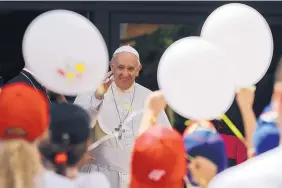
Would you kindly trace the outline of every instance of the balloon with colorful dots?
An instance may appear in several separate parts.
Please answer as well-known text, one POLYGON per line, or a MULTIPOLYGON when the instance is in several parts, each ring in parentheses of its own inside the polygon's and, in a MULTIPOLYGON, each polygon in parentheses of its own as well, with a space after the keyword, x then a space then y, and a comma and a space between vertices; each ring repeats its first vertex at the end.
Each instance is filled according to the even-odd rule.
POLYGON ((28 27, 24 35, 22 47, 23 49, 23 56, 25 61, 26 67, 30 69, 34 74, 36 79, 48 89, 54 92, 65 95, 77 95, 83 93, 95 91, 98 86, 101 82, 108 68, 108 51, 104 40, 98 29, 85 17, 77 13, 66 10, 53 10, 44 13, 35 18, 28 27))

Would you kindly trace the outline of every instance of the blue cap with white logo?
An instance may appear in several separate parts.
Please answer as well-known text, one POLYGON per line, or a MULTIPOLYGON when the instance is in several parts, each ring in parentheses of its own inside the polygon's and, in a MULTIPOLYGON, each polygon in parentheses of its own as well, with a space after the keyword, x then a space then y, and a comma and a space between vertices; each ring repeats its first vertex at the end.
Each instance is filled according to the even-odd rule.
MULTIPOLYGON (((184 143, 187 154, 188 154, 193 157, 199 156, 204 157, 208 159, 216 165, 218 169, 218 174, 222 171, 227 168, 228 162, 225 146, 224 142, 221 136, 217 133, 216 129, 212 126, 206 126, 201 124, 201 122, 195 122, 195 124, 188 127, 186 129, 184 133, 184 143)), ((195 185, 197 185, 196 184, 191 176, 188 171, 188 177, 191 183, 195 185)))

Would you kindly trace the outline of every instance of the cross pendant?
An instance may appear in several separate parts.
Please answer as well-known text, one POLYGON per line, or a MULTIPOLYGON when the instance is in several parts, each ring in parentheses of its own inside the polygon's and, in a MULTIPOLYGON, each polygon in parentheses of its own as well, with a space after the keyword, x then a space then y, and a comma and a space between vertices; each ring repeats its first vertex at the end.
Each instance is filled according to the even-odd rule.
POLYGON ((122 136, 122 132, 126 132, 125 131, 124 129, 121 129, 121 125, 119 125, 119 127, 114 129, 116 130, 114 131, 119 132, 118 139, 119 140, 121 140, 122 136))

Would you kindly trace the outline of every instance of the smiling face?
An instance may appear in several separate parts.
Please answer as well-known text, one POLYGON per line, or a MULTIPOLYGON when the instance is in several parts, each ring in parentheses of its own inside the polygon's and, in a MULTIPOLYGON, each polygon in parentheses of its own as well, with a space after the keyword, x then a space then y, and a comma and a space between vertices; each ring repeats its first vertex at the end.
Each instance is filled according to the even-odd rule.
POLYGON ((111 63, 111 69, 113 73, 115 83, 120 89, 125 90, 130 88, 134 82, 140 71, 142 67, 139 63, 138 58, 134 55, 130 53, 124 52, 116 54, 111 63))

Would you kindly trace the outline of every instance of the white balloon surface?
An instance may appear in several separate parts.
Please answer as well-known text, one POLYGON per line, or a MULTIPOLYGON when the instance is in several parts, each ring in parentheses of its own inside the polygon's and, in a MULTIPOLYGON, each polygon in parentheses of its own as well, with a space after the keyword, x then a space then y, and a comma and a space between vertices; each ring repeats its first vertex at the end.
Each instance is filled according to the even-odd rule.
POLYGON ((264 18, 258 11, 251 7, 240 3, 231 3, 222 6, 213 11, 206 20, 202 28, 201 35, 204 39, 217 45, 226 51, 228 58, 227 60, 233 70, 232 75, 235 79, 235 83, 237 87, 248 87, 257 83, 265 74, 271 62, 273 53, 273 37, 269 26, 267 22, 264 18))
POLYGON ((66 10, 53 10, 42 14, 33 20, 26 30, 23 40, 23 54, 26 65, 35 75, 36 79, 48 89, 59 94, 70 95, 74 95, 94 91, 102 80, 108 68, 109 61, 107 47, 103 38, 98 29, 85 17, 77 13, 66 10))
POLYGON ((243 163, 227 169, 222 173, 218 174, 209 184, 209 188, 233 188, 244 187, 249 188, 254 187, 259 188, 270 187, 274 188, 275 187, 281 187, 281 178, 280 174, 282 166, 281 158, 282 156, 282 151, 280 146, 271 150, 260 155, 247 160, 243 163))
POLYGON ((226 57, 224 51, 219 48, 215 45, 206 41, 199 37, 186 37, 175 42, 166 50, 161 58, 158 69, 158 82, 160 89, 163 93, 168 105, 179 114, 190 119, 202 119, 211 120, 219 117, 227 111, 233 102, 235 94, 235 89, 226 57))

